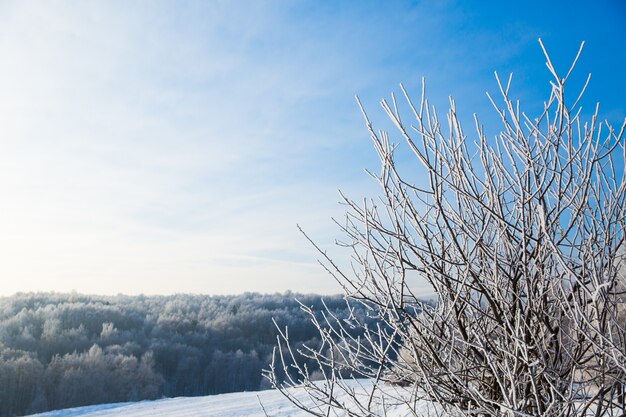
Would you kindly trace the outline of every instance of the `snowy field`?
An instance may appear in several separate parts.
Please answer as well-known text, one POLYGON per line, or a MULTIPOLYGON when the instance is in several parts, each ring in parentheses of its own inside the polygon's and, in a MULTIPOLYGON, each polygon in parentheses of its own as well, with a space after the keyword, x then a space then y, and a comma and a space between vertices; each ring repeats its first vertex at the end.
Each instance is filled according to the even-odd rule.
POLYGON ((308 415, 298 411, 276 391, 268 390, 269 391, 233 393, 200 397, 182 397, 132 403, 107 404, 90 406, 54 411, 33 415, 39 417, 138 417, 170 416, 175 417, 207 417, 211 416, 232 417, 241 417, 245 416, 256 417, 265 416, 260 404, 260 400, 270 416, 301 416, 308 415))
MULTIPOLYGON (((273 390, 266 391, 233 393, 199 397, 183 397, 132 403, 106 404, 82 407, 36 414, 30 417, 162 417, 166 416, 175 417, 266 417, 263 408, 269 417, 302 417, 311 415, 297 408, 277 391, 273 390)), ((388 406, 387 416, 392 417, 402 417, 412 415, 404 406, 388 406)), ((350 386, 365 394, 371 383, 352 382, 350 386)), ((423 415, 428 415, 428 407, 425 403, 421 408, 423 415)), ((297 392, 298 397, 305 399, 304 392, 297 392)))

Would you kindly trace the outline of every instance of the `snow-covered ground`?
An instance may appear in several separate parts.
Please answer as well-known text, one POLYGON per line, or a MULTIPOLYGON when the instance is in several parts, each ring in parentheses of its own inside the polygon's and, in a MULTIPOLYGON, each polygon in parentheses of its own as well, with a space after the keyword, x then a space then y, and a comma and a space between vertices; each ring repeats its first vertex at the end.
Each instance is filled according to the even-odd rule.
MULTIPOLYGON (((132 403, 106 404, 82 407, 48 412, 30 416, 32 417, 158 417, 266 417, 263 408, 269 417, 302 417, 311 415, 299 409, 292 404, 276 390, 265 390, 267 391, 233 393, 200 397, 182 397, 132 403)), ((387 413, 391 417, 401 417, 411 415, 403 406, 395 407, 391 406, 387 413)), ((366 391, 372 384, 361 381, 353 381, 352 385, 355 389, 366 391)), ((428 414, 428 406, 425 404, 421 407, 424 415, 428 414)), ((304 392, 296 392, 299 398, 305 398, 304 392)))
POLYGON ((232 417, 264 417, 260 400, 270 416, 294 416, 306 415, 300 413, 276 391, 268 390, 269 391, 233 393, 200 397, 182 397, 132 403, 107 404, 90 406, 54 411, 33 415, 39 417, 152 417, 161 416, 184 417, 207 417, 211 416, 232 417))
POLYGON ((200 397, 182 397, 132 403, 107 404, 90 406, 54 411, 33 415, 39 417, 152 417, 161 416, 184 417, 207 417, 211 416, 230 417, 264 417, 264 415, 260 400, 270 416, 298 416, 307 414, 300 413, 276 391, 270 390, 266 391, 233 393, 200 397))

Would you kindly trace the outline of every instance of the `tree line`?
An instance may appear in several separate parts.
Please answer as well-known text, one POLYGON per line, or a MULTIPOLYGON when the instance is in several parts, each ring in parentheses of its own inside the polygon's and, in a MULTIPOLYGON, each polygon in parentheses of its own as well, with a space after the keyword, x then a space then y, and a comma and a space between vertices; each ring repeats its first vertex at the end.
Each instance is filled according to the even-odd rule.
POLYGON ((263 295, 254 293, 232 296, 179 295, 167 296, 98 296, 77 294, 39 293, 18 294, 0 299, 0 417, 22 415, 57 409, 102 403, 132 401, 178 396, 193 396, 269 388, 260 373, 270 362, 278 331, 276 326, 288 326, 291 343, 296 350, 305 344, 314 348, 320 345, 319 335, 309 316, 301 309, 305 306, 321 312, 324 304, 338 317, 358 316, 369 322, 365 307, 349 310, 341 296, 304 295, 289 292, 282 294, 263 295))

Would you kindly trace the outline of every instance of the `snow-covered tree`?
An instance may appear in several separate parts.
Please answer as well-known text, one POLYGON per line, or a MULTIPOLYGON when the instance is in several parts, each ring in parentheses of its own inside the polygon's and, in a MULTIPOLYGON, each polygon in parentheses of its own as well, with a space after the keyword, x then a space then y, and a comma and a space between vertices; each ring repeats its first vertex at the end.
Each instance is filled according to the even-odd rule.
POLYGON ((346 270, 320 250, 324 267, 340 282, 350 303, 364 303, 381 322, 378 327, 365 327, 363 337, 351 337, 348 329, 365 325, 357 318, 338 320, 330 315, 319 321, 311 310, 323 341, 321 348, 295 352, 287 347, 288 335, 283 334, 267 377, 298 405, 321 417, 338 409, 350 415, 384 415, 385 405, 402 401, 412 411, 420 398, 434 404, 433 412, 449 415, 530 416, 623 415, 626 378, 626 326, 624 320, 624 266, 618 251, 624 247, 626 206, 624 123, 618 130, 599 120, 598 107, 587 121, 578 106, 587 84, 574 94, 566 87, 581 51, 566 74, 558 73, 546 52, 547 67, 552 76, 550 95, 538 115, 528 115, 510 95, 511 78, 505 83, 496 76, 502 98, 489 97, 501 120, 500 132, 494 139, 488 138, 477 118, 474 133, 466 135, 452 99, 446 120, 441 120, 423 93, 416 104, 402 87, 411 119, 402 116, 395 98, 381 103, 407 148, 392 143, 386 131, 376 132, 364 110, 364 119, 381 162, 381 172, 373 176, 381 186, 381 199, 360 202, 344 197, 349 210, 341 229, 352 255, 352 269, 346 270), (366 377, 375 381, 367 395, 359 396, 344 381, 347 366, 350 378, 366 377), (395 161, 404 148, 413 154, 425 181, 416 183, 414 173, 395 161), (416 280, 426 281, 437 296, 433 306, 422 302, 414 291, 416 280), (312 407, 286 388, 302 384, 318 407, 312 407), (301 365, 300 355, 316 360, 319 370, 301 365), (297 377, 283 381, 277 376, 288 369, 299 371, 297 377), (350 402, 336 400, 344 390, 353 396, 350 402))

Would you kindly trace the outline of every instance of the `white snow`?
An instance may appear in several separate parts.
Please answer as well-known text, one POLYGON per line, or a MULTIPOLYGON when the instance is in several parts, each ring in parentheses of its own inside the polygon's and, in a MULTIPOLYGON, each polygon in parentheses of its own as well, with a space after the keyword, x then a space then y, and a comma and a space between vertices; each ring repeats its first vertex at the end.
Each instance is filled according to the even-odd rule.
MULTIPOLYGON (((265 417, 264 409, 269 417, 302 417, 311 415, 294 406, 279 392, 275 390, 266 391, 233 393, 199 397, 182 397, 132 403, 104 404, 54 411, 33 415, 30 417, 158 417, 265 417)), ((390 406, 387 413, 388 417, 400 417, 412 415, 404 406, 390 406)), ((365 390, 370 387, 372 383, 361 381, 354 381, 350 384, 357 390, 365 390)), ((424 415, 428 414, 428 403, 419 406, 424 415)), ((298 397, 304 400, 307 395, 301 390, 296 392, 298 397)))

